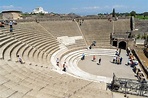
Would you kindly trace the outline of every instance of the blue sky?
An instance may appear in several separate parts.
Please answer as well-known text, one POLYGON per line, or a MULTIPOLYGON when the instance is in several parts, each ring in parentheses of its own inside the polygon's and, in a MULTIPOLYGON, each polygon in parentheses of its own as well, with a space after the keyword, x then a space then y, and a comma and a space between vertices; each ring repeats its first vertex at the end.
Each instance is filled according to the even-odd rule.
POLYGON ((148 12, 148 0, 0 0, 0 12, 4 11, 5 10, 19 10, 23 12, 32 12, 34 8, 39 7, 43 7, 44 10, 50 12, 61 13, 65 13, 65 14, 73 12, 74 13, 81 15, 93 14, 104 13, 111 13, 113 8, 115 8, 116 12, 127 12, 136 11, 137 13, 148 12))

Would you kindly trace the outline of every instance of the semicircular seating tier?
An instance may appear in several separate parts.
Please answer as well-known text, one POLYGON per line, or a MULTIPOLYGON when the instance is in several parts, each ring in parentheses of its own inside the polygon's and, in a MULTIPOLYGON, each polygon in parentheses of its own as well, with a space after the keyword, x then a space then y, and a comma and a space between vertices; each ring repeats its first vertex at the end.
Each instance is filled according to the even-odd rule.
POLYGON ((77 67, 77 63, 79 62, 82 52, 84 52, 88 55, 99 53, 103 55, 114 55, 110 52, 114 50, 105 50, 101 53, 99 49, 92 52, 86 49, 90 44, 93 40, 97 41, 97 46, 100 47, 104 44, 105 46, 110 47, 109 42, 110 27, 107 28, 107 26, 113 26, 106 21, 103 27, 98 23, 102 22, 103 24, 104 20, 96 20, 96 22, 93 20, 86 20, 80 27, 78 22, 69 20, 63 21, 43 21, 39 23, 33 22, 20 22, 13 27, 13 32, 9 32, 9 26, 5 26, 4 28, 0 28, 0 88, 0 97, 5 98, 67 98, 96 98, 100 97, 101 98, 112 98, 112 92, 106 90, 106 82, 110 82, 110 78, 102 77, 99 76, 95 79, 96 76, 91 75, 81 70, 77 67), (67 72, 63 74, 58 73, 63 73, 60 68, 55 65, 55 60, 58 56, 61 60, 63 64, 65 60, 69 66, 67 72), (25 61, 25 64, 20 64, 17 60, 17 54, 25 61), (104 27, 109 30, 102 29, 104 32, 99 32, 97 28, 103 28, 104 27), (104 40, 102 38, 105 32, 106 36, 104 40), (94 36, 98 34, 100 36, 94 36), (104 43, 107 41, 107 44, 104 43))

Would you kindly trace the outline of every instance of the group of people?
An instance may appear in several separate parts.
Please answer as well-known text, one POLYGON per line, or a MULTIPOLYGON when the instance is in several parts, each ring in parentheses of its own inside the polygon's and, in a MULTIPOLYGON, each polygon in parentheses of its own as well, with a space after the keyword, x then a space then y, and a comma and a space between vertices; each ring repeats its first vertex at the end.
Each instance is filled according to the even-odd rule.
POLYGON ((122 64, 122 59, 124 58, 120 57, 121 49, 117 49, 115 52, 115 56, 113 58, 113 63, 118 64, 122 64))
POLYGON ((129 56, 128 60, 127 65, 131 65, 131 67, 136 67, 134 66, 138 65, 138 62, 135 57, 132 53, 131 49, 129 47, 126 49, 127 53, 128 58, 129 56))
MULTIPOLYGON (((62 68, 62 71, 66 72, 66 62, 64 62, 62 66, 63 70, 62 68)), ((59 63, 60 61, 58 57, 56 60, 56 65, 59 66, 59 63)))
POLYGON ((119 56, 114 56, 113 59, 113 63, 118 64, 122 64, 122 60, 123 58, 119 56))
MULTIPOLYGON (((101 56, 98 60, 97 65, 100 65, 101 63, 101 56)), ((96 59, 96 56, 94 54, 92 60, 93 61, 97 60, 96 59)))
POLYGON ((138 62, 135 58, 133 54, 129 54, 128 64, 127 62, 127 64, 132 66, 130 67, 135 67, 137 64, 138 66, 138 62))
MULTIPOLYGON (((83 52, 81 59, 81 60, 85 60, 85 54, 83 52)), ((92 61, 95 61, 96 60, 96 56, 94 55, 93 54, 92 61)), ((97 64, 100 65, 101 63, 101 58, 99 58, 97 64)))
POLYGON ((72 19, 72 21, 77 21, 79 24, 80 27, 84 21, 84 19, 74 19, 76 18, 72 19))

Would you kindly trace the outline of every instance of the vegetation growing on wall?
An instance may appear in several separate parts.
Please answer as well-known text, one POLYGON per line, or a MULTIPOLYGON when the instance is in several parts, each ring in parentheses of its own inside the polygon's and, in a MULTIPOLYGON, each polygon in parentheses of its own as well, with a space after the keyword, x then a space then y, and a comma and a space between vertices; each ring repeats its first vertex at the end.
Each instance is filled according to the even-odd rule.
POLYGON ((140 34, 136 35, 136 39, 147 39, 148 37, 148 35, 144 33, 145 34, 140 34))

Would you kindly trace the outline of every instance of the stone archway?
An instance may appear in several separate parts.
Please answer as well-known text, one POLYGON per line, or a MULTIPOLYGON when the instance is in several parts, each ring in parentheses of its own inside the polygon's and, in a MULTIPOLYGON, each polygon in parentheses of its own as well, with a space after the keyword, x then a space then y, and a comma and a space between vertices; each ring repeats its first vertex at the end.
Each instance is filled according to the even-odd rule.
POLYGON ((126 42, 125 41, 121 41, 120 43, 119 41, 119 48, 124 49, 126 49, 126 42))
POLYGON ((114 40, 113 42, 113 46, 117 47, 117 40, 114 40))

